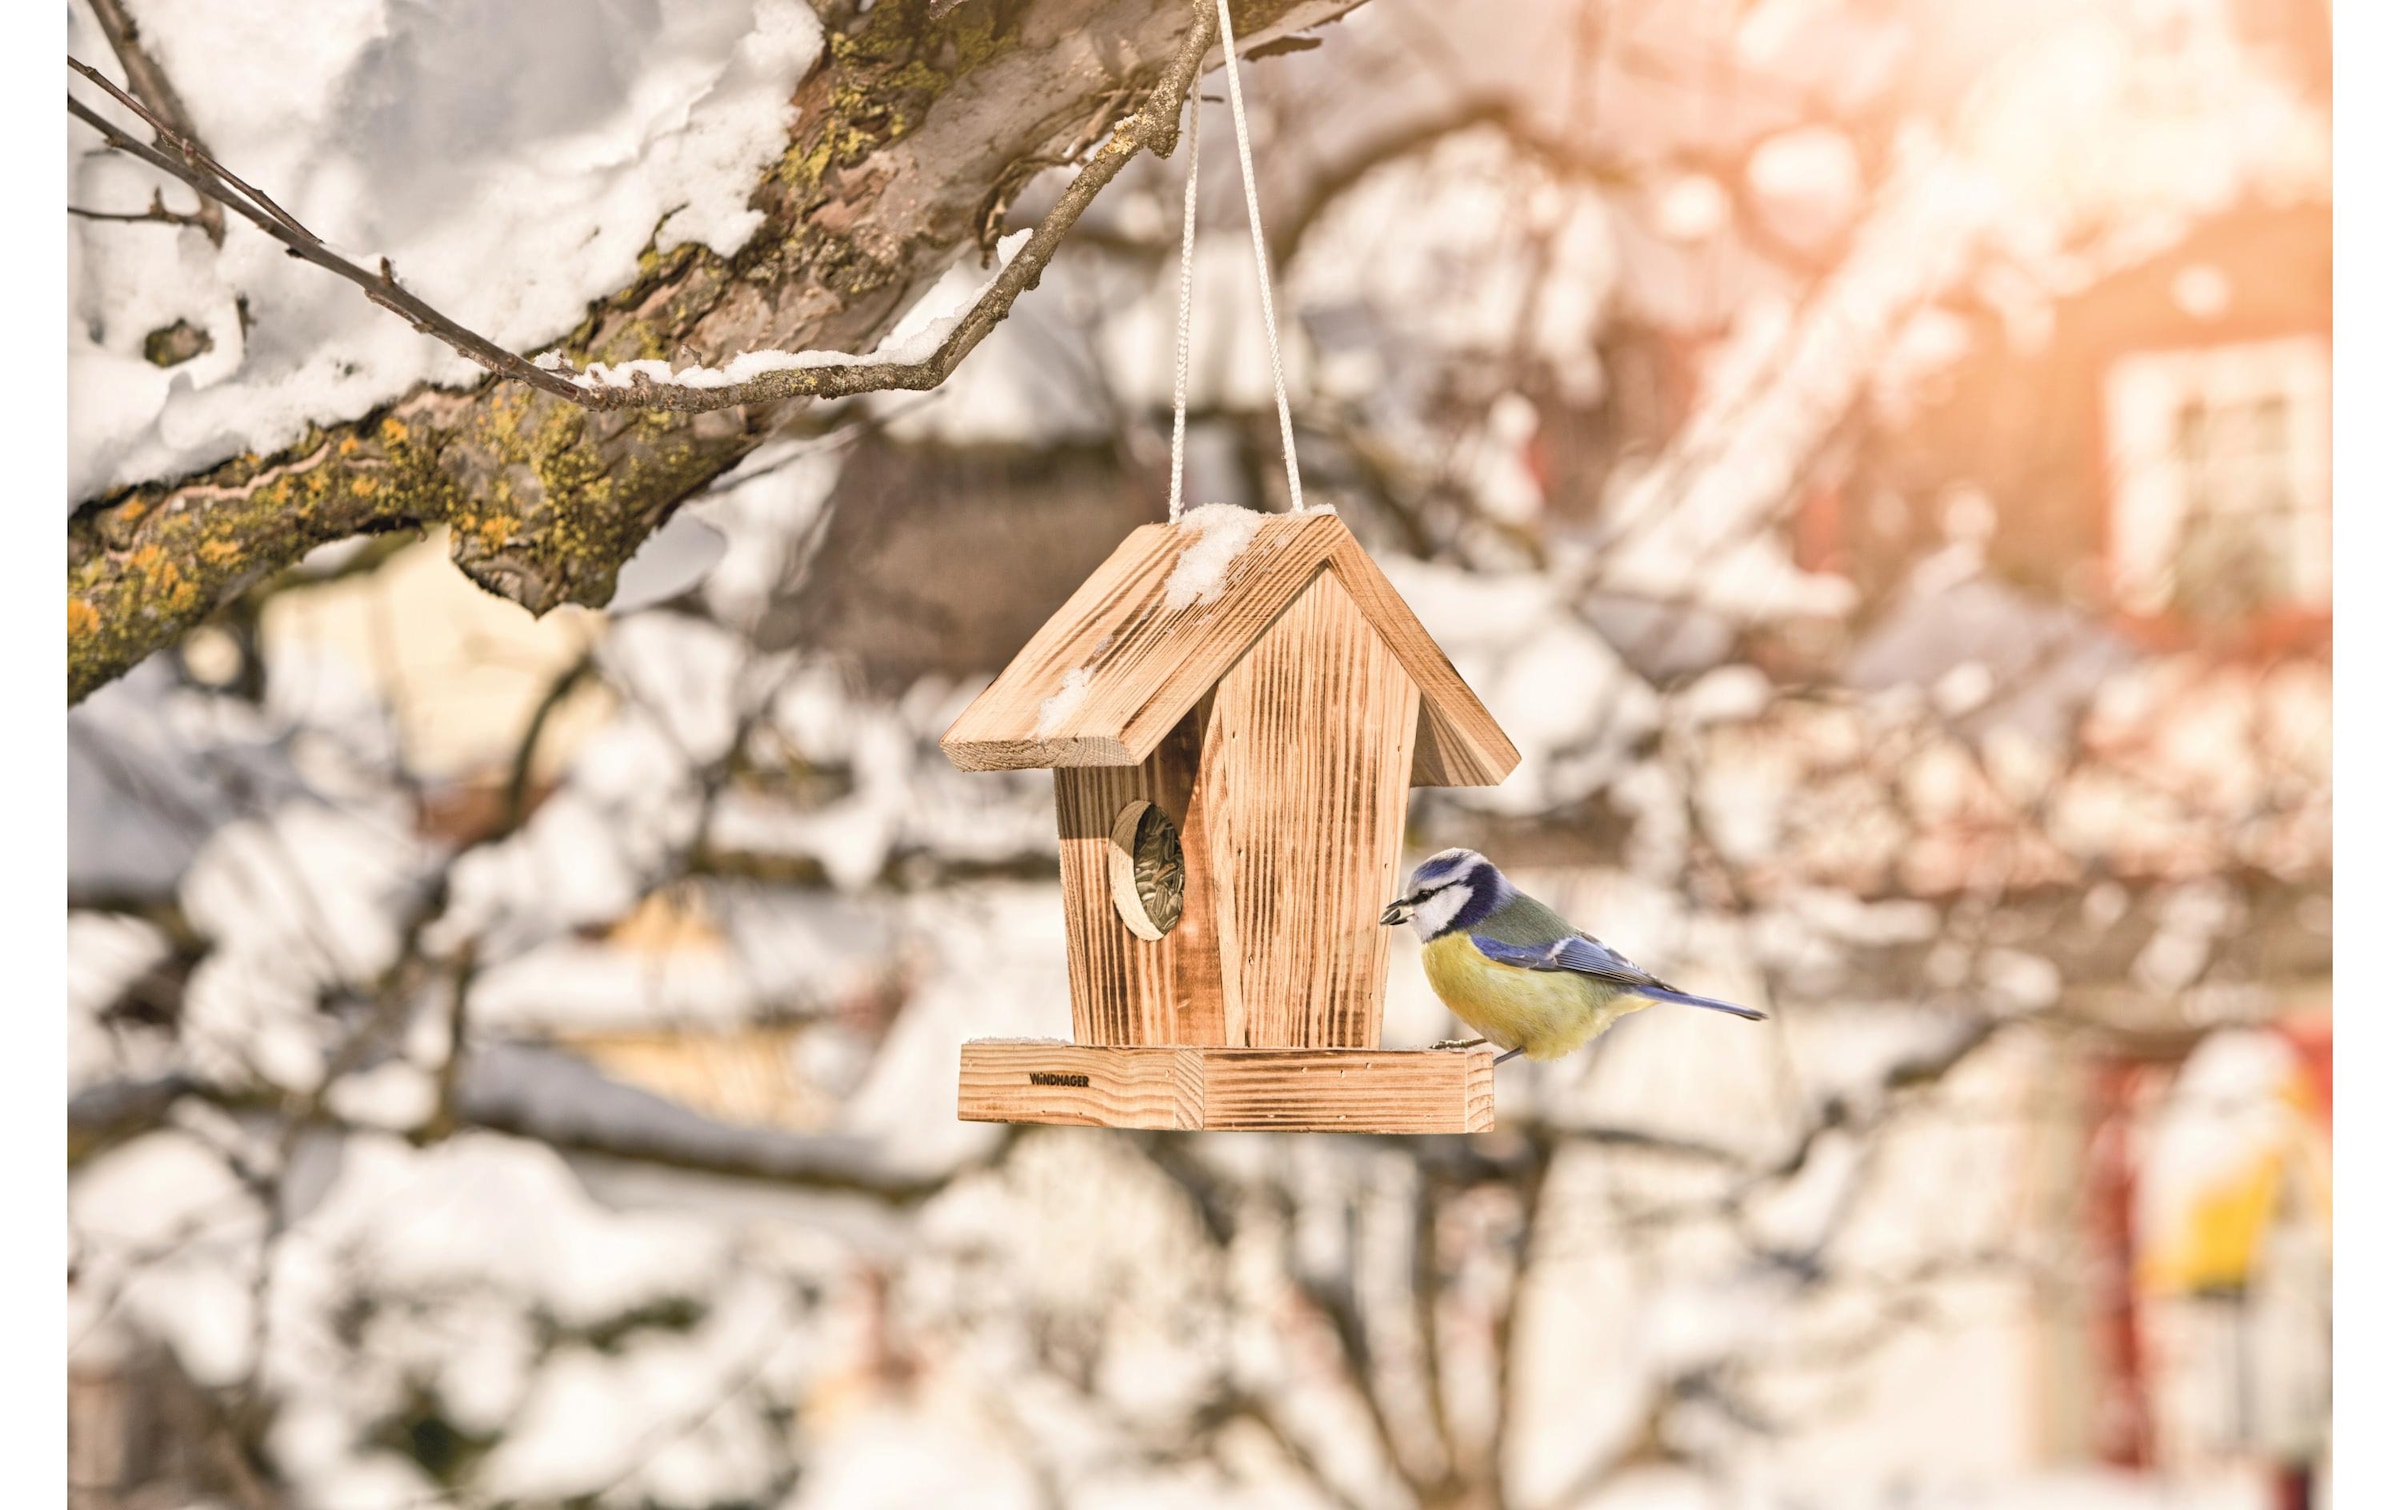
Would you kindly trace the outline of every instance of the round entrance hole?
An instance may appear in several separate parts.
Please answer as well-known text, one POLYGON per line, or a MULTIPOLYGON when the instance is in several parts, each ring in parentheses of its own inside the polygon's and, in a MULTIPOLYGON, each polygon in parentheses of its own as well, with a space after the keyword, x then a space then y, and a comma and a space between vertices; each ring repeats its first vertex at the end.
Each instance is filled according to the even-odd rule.
POLYGON ((1183 911, 1184 863, 1178 831, 1162 810, 1150 802, 1137 800, 1120 811, 1112 829, 1109 862, 1112 900, 1123 922, 1135 935, 1146 940, 1159 940, 1175 927, 1183 911))

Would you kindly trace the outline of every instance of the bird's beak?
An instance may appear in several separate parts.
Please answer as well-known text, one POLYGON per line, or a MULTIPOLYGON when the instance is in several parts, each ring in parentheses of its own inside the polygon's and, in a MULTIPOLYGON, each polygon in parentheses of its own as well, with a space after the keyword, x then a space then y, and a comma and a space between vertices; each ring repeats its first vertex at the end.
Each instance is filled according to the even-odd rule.
POLYGON ((1395 926, 1408 920, 1413 910, 1407 899, 1391 901, 1383 910, 1379 919, 1382 926, 1395 926))

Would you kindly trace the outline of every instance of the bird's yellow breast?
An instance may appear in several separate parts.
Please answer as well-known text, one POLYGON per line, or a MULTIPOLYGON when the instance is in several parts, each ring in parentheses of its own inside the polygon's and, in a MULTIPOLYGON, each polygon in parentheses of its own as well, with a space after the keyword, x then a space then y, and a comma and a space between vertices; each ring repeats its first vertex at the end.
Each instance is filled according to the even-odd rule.
POLYGON ((1648 999, 1611 989, 1596 979, 1570 972, 1528 970, 1492 961, 1479 951, 1465 932, 1434 939, 1422 947, 1422 963, 1429 982, 1446 1005, 1475 1031, 1505 1049, 1523 1048, 1529 1059, 1553 1060, 1584 1046, 1620 1016, 1648 1005, 1648 999))

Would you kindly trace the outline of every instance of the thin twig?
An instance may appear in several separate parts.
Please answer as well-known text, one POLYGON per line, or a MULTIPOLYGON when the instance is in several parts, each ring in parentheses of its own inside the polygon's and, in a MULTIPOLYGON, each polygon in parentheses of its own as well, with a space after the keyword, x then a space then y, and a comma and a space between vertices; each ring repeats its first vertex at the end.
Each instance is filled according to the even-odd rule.
MULTIPOLYGON (((207 153, 196 139, 177 130, 175 125, 92 68, 69 56, 68 66, 96 84, 152 127, 160 144, 173 147, 195 171, 203 173, 238 192, 294 234, 314 244, 321 241, 265 193, 238 177, 207 153)), ((207 186, 193 183, 194 190, 240 210, 244 206, 220 193, 212 195, 207 186)))
MULTIPOLYGON (((135 139, 71 96, 67 99, 70 114, 97 129, 110 146, 151 164, 237 212, 284 245, 288 253, 352 281, 374 302, 405 317, 420 330, 436 336, 487 369, 573 401, 582 402, 583 389, 565 379, 541 369, 439 313, 405 290, 397 281, 386 258, 379 273, 370 273, 329 250, 320 240, 293 221, 261 193, 249 199, 230 185, 238 183, 192 147, 183 162, 135 139)), ((96 78, 90 70, 70 59, 76 70, 96 78)), ((103 79, 99 81, 122 99, 121 93, 103 79)))
MULTIPOLYGON (((161 66, 142 47, 136 23, 118 0, 88 0, 90 10, 122 66, 133 94, 150 107, 176 139, 197 144, 199 138, 188 109, 161 66)), ((224 235, 223 210, 207 196, 201 195, 196 210, 187 216, 118 217, 109 215, 86 215, 94 219, 168 219, 199 226, 214 245, 222 246, 224 235)))
POLYGON ((152 164, 208 199, 232 209, 286 246, 289 253, 355 283, 367 297, 494 373, 593 410, 646 409, 696 413, 795 398, 834 398, 878 391, 932 389, 1006 317, 1018 296, 1033 287, 1081 214, 1132 157, 1145 148, 1167 157, 1174 149, 1180 127, 1180 102, 1216 42, 1213 8, 1206 0, 1193 0, 1193 25, 1143 106, 1116 126, 1007 264, 930 356, 919 362, 866 362, 776 370, 742 383, 706 389, 659 382, 637 372, 626 387, 602 386, 542 368, 443 315, 402 287, 387 257, 373 273, 342 257, 261 191, 233 175, 169 120, 71 56, 68 63, 157 131, 158 145, 139 142, 69 95, 69 113, 97 129, 109 146, 152 164))
POLYGON ((142 212, 120 212, 95 210, 69 204, 66 212, 71 216, 101 222, 136 223, 152 222, 199 227, 208 230, 208 220, 197 212, 176 212, 167 208, 162 191, 154 189, 152 201, 142 212))

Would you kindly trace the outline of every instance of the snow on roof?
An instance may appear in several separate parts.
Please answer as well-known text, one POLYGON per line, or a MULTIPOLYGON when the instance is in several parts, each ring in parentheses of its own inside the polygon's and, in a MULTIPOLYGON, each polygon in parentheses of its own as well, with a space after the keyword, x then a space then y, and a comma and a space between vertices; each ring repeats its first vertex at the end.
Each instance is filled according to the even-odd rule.
POLYGON ((1335 515, 1325 512, 1265 517, 1255 526, 1242 525, 1219 506, 1196 510, 1184 525, 1146 525, 1134 531, 967 709, 943 738, 943 748, 963 770, 1138 764, 1322 570, 1330 570, 1417 683, 1424 701, 1417 784, 1491 784, 1516 764, 1516 751, 1442 651, 1335 515), (1080 672, 1080 696, 1067 697, 1080 672))
POLYGON ((1196 605, 1213 604, 1224 592, 1227 574, 1234 560, 1250 546, 1266 516, 1253 510, 1223 503, 1195 506, 1177 524, 1184 535, 1197 537, 1185 545, 1166 581, 1162 606, 1170 614, 1196 605))

